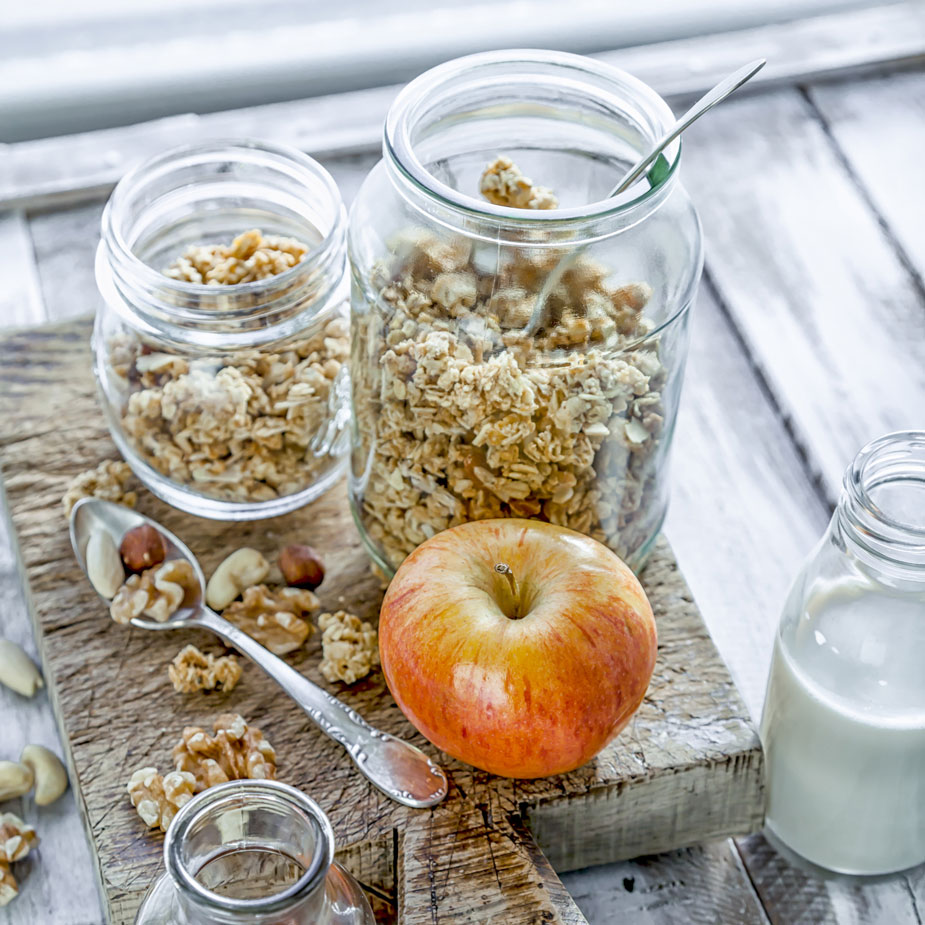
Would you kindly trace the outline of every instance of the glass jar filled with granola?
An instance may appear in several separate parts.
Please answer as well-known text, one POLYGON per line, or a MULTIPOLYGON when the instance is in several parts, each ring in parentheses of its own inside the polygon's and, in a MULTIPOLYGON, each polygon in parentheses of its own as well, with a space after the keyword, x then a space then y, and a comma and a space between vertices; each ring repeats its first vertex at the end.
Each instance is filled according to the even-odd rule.
POLYGON ((596 537, 638 570, 660 529, 666 512, 668 458, 686 359, 690 310, 703 265, 699 218, 678 178, 680 147, 676 141, 641 181, 619 197, 607 198, 625 171, 674 122, 670 109, 654 91, 623 72, 584 57, 545 51, 510 51, 474 55, 437 67, 409 84, 392 105, 385 128, 384 156, 364 183, 351 212, 349 248, 352 271, 352 458, 350 482, 353 512, 372 556, 388 572, 430 535, 463 521, 504 516, 544 519, 596 537))
POLYGON ((199 516, 235 520, 275 516, 305 504, 326 490, 343 472, 349 447, 348 318, 345 211, 333 179, 318 163, 294 149, 250 142, 231 142, 179 148, 153 158, 127 174, 116 187, 104 211, 95 271, 102 300, 94 331, 95 370, 108 423, 117 446, 142 482, 165 501, 199 516))

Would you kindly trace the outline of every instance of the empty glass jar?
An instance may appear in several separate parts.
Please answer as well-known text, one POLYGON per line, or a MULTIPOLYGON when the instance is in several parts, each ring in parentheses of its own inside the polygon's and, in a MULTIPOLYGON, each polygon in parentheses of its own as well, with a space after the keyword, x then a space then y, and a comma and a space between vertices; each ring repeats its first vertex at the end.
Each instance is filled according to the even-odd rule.
POLYGON ((247 142, 229 142, 179 148, 151 159, 127 174, 115 189, 104 211, 95 271, 102 298, 94 333, 95 368, 107 421, 118 448, 143 483, 166 502, 204 517, 237 520, 274 516, 306 504, 335 482, 347 464, 349 403, 345 212, 335 182, 319 164, 292 148, 247 142))
POLYGON ((166 871, 151 888, 138 912, 135 925, 375 925, 368 901, 354 878, 333 860, 334 844, 330 823, 315 802, 295 789, 273 780, 232 781, 206 790, 180 809, 165 835, 164 852, 166 871))
POLYGON ((352 208, 348 243, 352 270, 352 394, 354 414, 350 487, 355 518, 374 560, 388 572, 427 537, 460 522, 500 516, 536 517, 590 534, 639 568, 663 522, 667 504, 667 464, 687 352, 688 321, 702 263, 700 222, 678 178, 680 146, 674 143, 656 169, 619 197, 606 198, 625 170, 674 121, 670 109, 651 89, 621 71, 584 57, 553 52, 513 51, 474 55, 437 67, 408 84, 392 105, 385 129, 383 158, 366 180, 352 208), (511 161, 537 184, 518 179, 511 161))
POLYGON ((772 840, 816 865, 844 874, 880 875, 925 862, 925 432, 905 432, 885 436, 864 447, 847 471, 841 498, 825 535, 798 575, 786 603, 776 639, 761 730, 766 757, 768 802, 767 829, 772 840))

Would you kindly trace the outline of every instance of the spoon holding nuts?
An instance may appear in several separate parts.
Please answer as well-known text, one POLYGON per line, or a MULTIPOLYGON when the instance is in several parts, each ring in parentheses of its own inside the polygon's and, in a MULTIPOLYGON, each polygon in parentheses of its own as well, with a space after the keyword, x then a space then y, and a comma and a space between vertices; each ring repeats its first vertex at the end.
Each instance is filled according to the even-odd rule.
POLYGON ((96 498, 86 498, 75 504, 70 517, 70 537, 77 561, 108 606, 111 602, 99 588, 107 585, 88 568, 88 547, 93 539, 95 548, 100 542, 96 537, 104 536, 102 546, 118 548, 128 532, 147 525, 164 539, 166 560, 181 560, 189 564, 195 577, 193 592, 186 594, 178 607, 163 621, 142 616, 133 617, 130 622, 136 627, 152 630, 198 627, 210 630, 261 667, 304 711, 325 734, 343 746, 361 773, 391 799, 413 808, 424 808, 436 805, 446 796, 448 786, 445 772, 415 746, 371 726, 355 711, 315 684, 204 603, 205 583, 201 566, 187 546, 158 523, 130 508, 96 498))

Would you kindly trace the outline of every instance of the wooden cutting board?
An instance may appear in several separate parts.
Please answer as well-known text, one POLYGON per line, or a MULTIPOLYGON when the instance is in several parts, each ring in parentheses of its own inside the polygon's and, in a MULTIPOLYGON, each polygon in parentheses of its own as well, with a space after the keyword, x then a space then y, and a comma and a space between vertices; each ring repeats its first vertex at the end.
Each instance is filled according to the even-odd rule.
MULTIPOLYGON (((187 642, 217 652, 213 639, 201 631, 153 633, 114 624, 83 577, 71 553, 61 497, 71 477, 116 454, 96 401, 90 365, 88 320, 14 333, 0 342, 0 462, 54 709, 65 737, 69 769, 89 836, 96 850, 104 904, 113 923, 130 923, 144 893, 161 868, 162 837, 148 833, 129 802, 124 786, 133 769, 145 764, 170 769, 170 751, 185 724, 208 726, 216 713, 233 709, 261 728, 278 751, 278 778, 306 791, 328 812, 334 827, 340 858, 368 890, 381 920, 406 925, 579 923, 585 920, 554 873, 754 831, 763 819, 762 755, 755 730, 665 542, 660 540, 642 577, 658 619, 659 655, 648 696, 628 728, 587 766, 566 775, 534 781, 500 779, 452 760, 418 735, 393 703, 379 671, 350 688, 326 683, 318 672, 320 634, 290 660, 302 673, 335 692, 375 725, 415 742, 450 771, 449 797, 434 810, 412 810, 392 803, 357 774, 338 746, 324 737, 257 667, 247 664, 240 686, 228 694, 175 694, 165 667, 187 642)), ((234 547, 254 545, 272 559, 287 542, 306 541, 323 552, 329 569, 320 593, 323 605, 376 619, 381 594, 348 511, 342 484, 311 506, 281 518, 250 524, 221 524, 182 514, 141 490, 138 508, 180 536, 201 559, 206 575, 234 547)))

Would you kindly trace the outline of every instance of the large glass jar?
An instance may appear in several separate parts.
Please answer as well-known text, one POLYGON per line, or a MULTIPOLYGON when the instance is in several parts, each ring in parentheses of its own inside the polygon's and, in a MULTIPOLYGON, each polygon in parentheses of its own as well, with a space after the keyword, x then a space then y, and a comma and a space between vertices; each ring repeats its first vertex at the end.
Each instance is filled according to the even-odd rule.
POLYGON ((826 532, 796 578, 785 605, 776 637, 761 728, 766 760, 768 803, 766 824, 770 839, 787 853, 837 873, 880 876, 925 862, 925 431, 894 433, 874 441, 860 452, 846 473, 842 495, 826 532))
POLYGON ((671 110, 653 90, 619 70, 580 56, 541 51, 510 51, 473 55, 435 68, 410 83, 393 103, 385 127, 384 156, 367 178, 351 210, 349 249, 352 271, 352 428, 351 503, 364 540, 377 563, 389 572, 423 539, 463 521, 503 516, 533 517, 567 526, 599 539, 638 569, 663 523, 667 502, 667 465, 688 346, 688 320, 703 261, 699 220, 678 178, 679 144, 673 144, 655 170, 620 197, 606 198, 628 166, 672 124, 671 110), (506 156, 544 189, 536 189, 527 209, 495 204, 480 195, 481 174, 506 156))
POLYGON ((237 520, 274 516, 308 503, 332 484, 346 467, 349 410, 346 251, 346 215, 335 182, 319 164, 294 149, 248 142, 231 142, 179 148, 153 158, 128 173, 116 187, 104 211, 95 271, 102 300, 94 331, 95 368, 103 406, 115 443, 142 482, 165 501, 202 517, 237 520), (206 273, 203 254, 216 261, 206 273))
POLYGON ((155 882, 139 909, 135 925, 376 925, 369 903, 355 879, 334 861, 334 838, 329 821, 317 804, 299 791, 273 780, 232 781, 206 790, 181 808, 169 827, 164 842, 165 873, 155 882))

